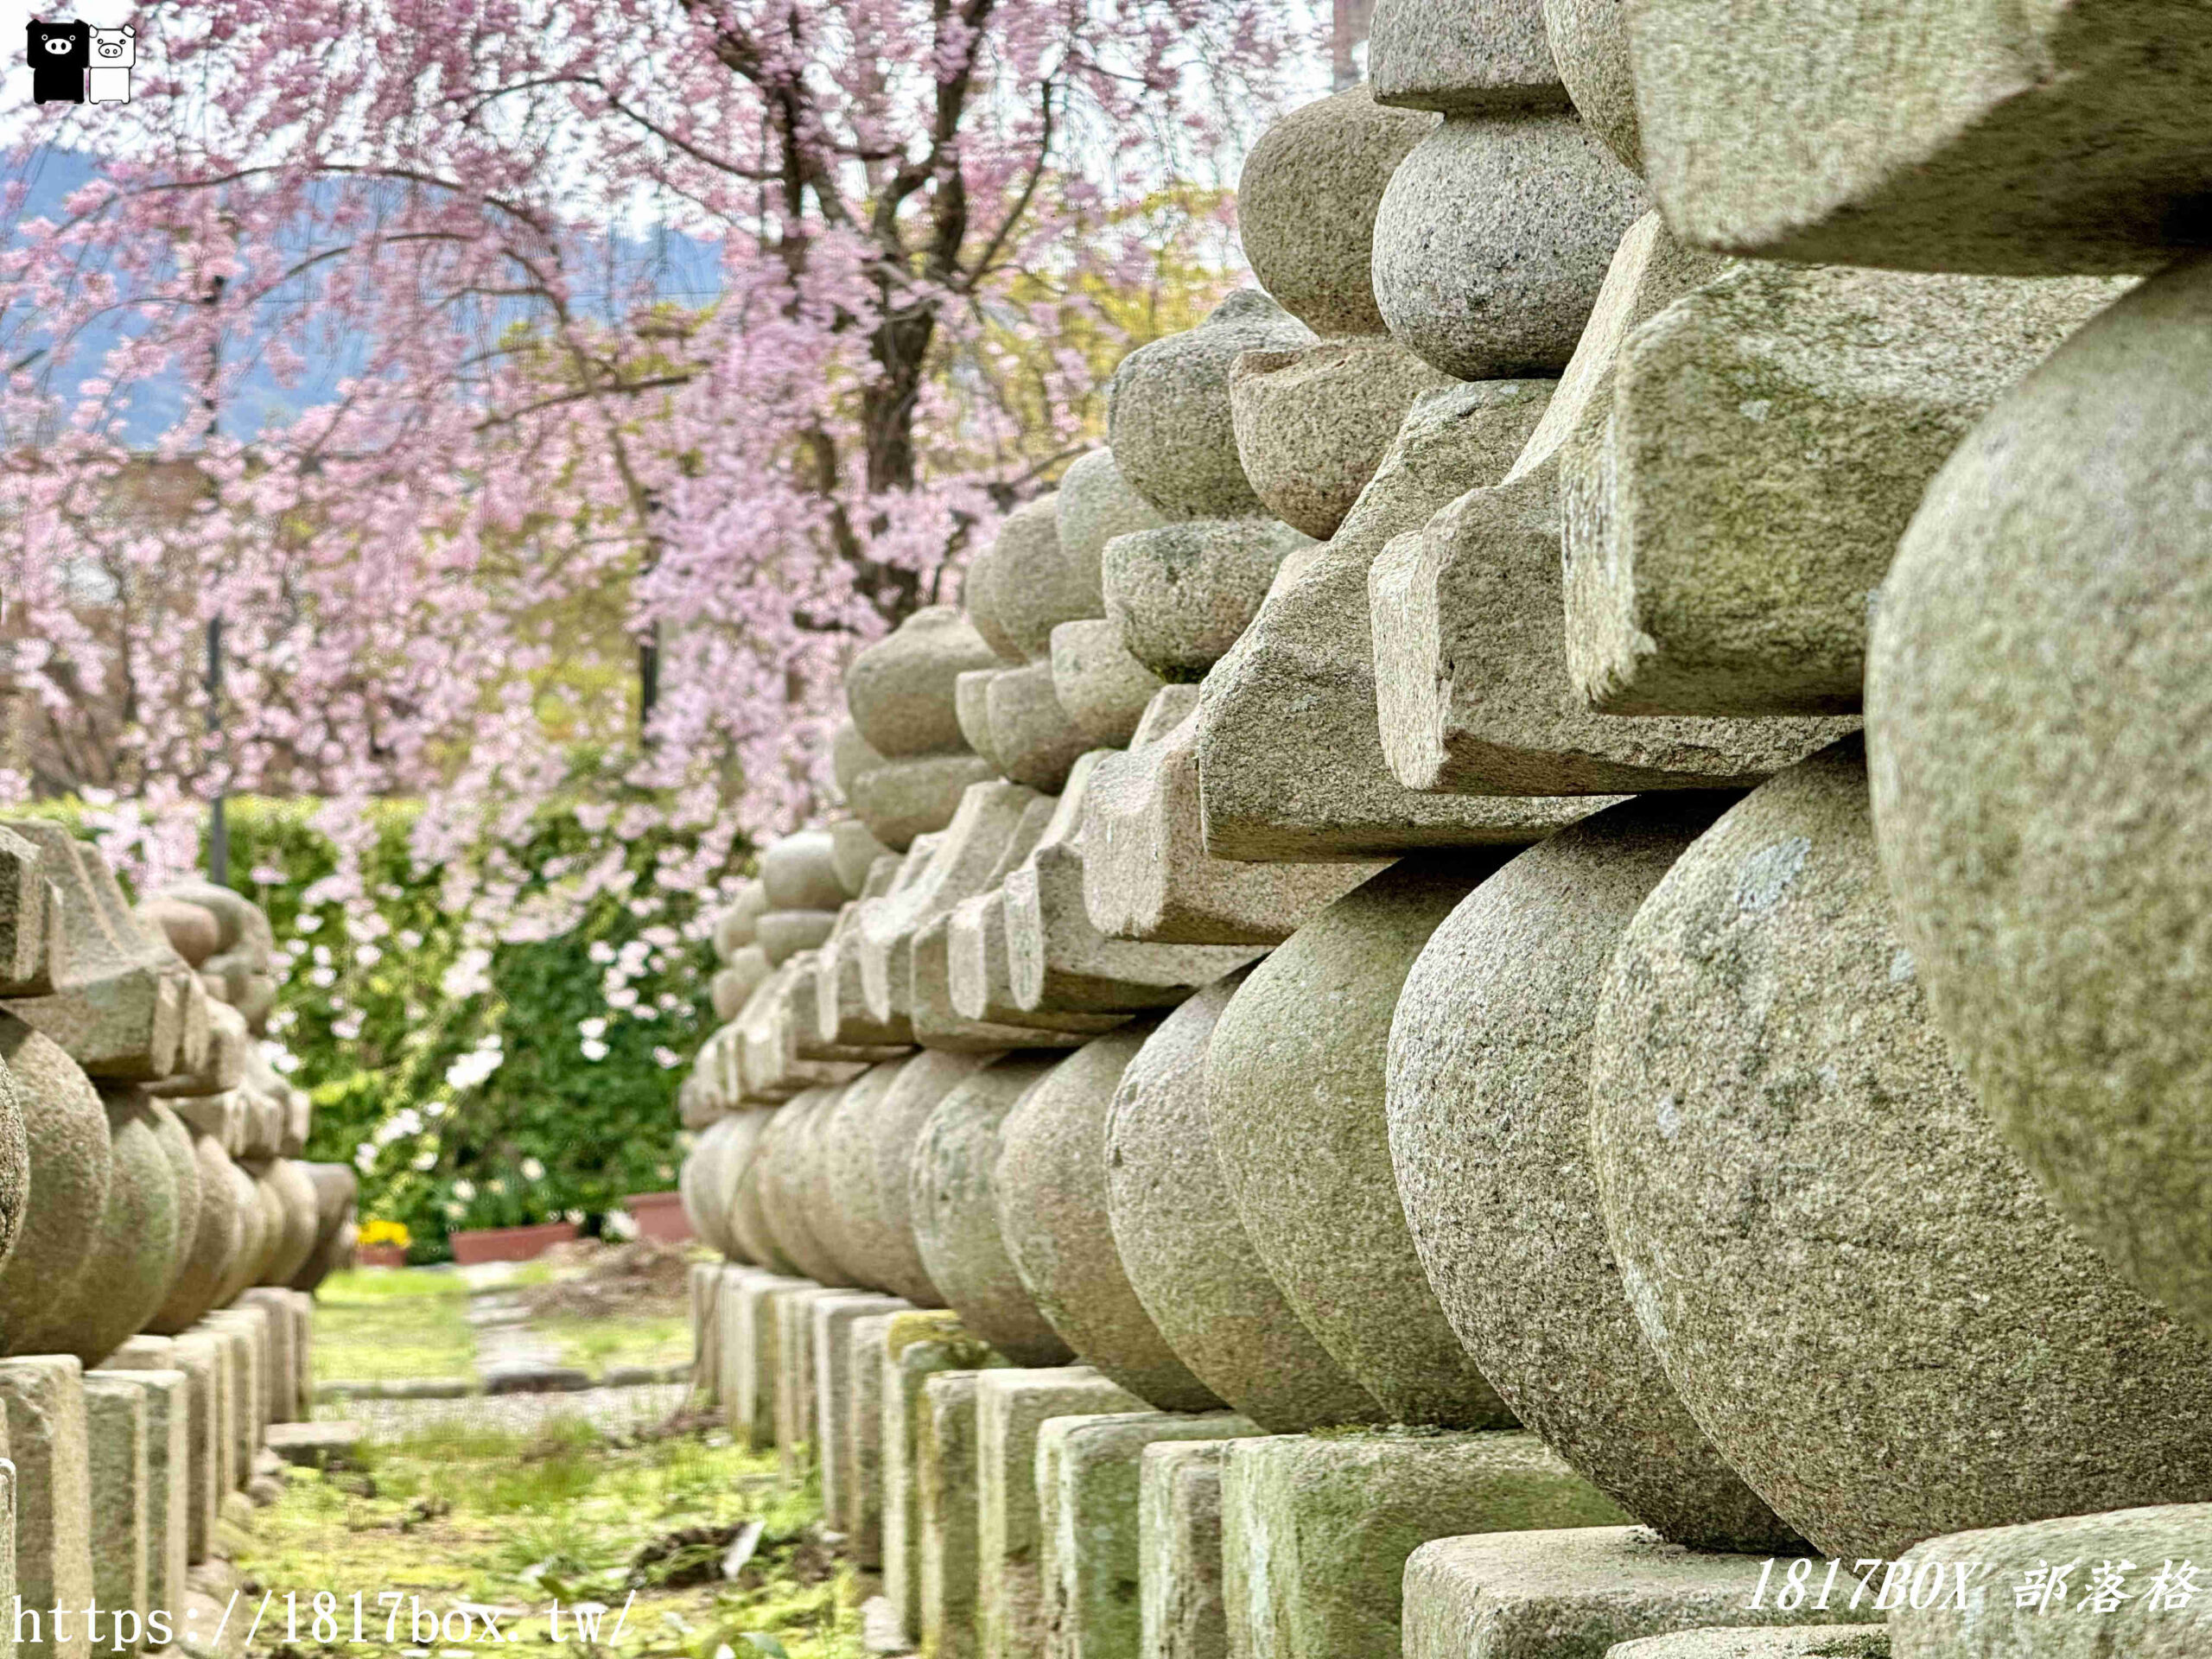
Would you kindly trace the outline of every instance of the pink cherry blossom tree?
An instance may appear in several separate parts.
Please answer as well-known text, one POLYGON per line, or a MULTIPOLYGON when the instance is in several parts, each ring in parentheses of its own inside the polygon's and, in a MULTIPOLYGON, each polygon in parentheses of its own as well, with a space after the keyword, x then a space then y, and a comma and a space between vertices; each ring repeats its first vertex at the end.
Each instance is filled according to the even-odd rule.
POLYGON ((193 861, 203 803, 224 790, 321 795, 340 844, 376 797, 420 795, 417 855, 448 868, 457 904, 515 895, 526 875, 499 861, 549 800, 586 798, 600 823, 711 825, 677 885, 719 869, 732 837, 785 830, 818 809, 838 673, 855 646, 948 591, 947 573, 1096 431, 1100 367, 1143 328, 1163 272, 1220 271, 1224 198, 1205 192, 1317 31, 1271 0, 150 0, 139 8, 134 102, 40 107, 16 165, 11 233, 0 262, 7 381, 0 389, 0 629, 19 742, 0 762, 0 797, 96 785, 116 794, 110 846, 153 877, 193 861), (34 170, 62 150, 90 154, 92 175, 57 212, 24 213, 34 170), (219 621, 226 668, 219 697, 207 684, 207 632, 219 621), (144 400, 166 387, 174 410, 145 438, 144 400), (274 413, 248 406, 272 382, 288 391, 274 413))

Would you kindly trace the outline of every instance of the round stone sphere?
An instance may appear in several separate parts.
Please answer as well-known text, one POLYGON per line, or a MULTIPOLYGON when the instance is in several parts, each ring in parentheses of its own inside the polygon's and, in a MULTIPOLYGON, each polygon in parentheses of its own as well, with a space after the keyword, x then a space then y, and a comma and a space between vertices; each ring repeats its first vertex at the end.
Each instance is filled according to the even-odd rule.
POLYGON ((1927 1012, 1916 960, 1898 935, 1874 844, 1859 740, 1852 738, 1777 776, 1728 812, 1674 865, 1634 917, 1610 969, 1592 1036, 1591 1144, 1606 1229, 1630 1305, 1681 1398, 1722 1456, 1799 1533, 1828 1556, 1891 1558, 1930 1535, 2099 1510, 2212 1500, 2212 1343, 2137 1293, 2071 1230, 1981 1112, 1927 1012))
POLYGON ((309 1257, 289 1287, 296 1291, 313 1292, 329 1274, 351 1257, 358 1231, 353 1219, 359 1189, 358 1177, 352 1166, 340 1163, 315 1163, 305 1166, 316 1192, 318 1209, 316 1244, 309 1257))
POLYGON ((1995 406, 1930 483, 1881 592, 1867 658, 1866 712, 1877 830, 1902 926, 1936 1016, 1993 1120, 2077 1230, 2143 1292, 2212 1334, 2212 1033, 2203 1012, 2212 991, 2212 771, 2206 763, 2212 715, 2212 462, 2199 437, 2212 403, 2212 257, 2193 256, 2148 281, 2077 332, 1995 406))
POLYGON ((315 1185, 303 1164, 289 1157, 273 1160, 264 1178, 267 1187, 279 1200, 283 1224, 280 1236, 265 1262, 257 1283, 270 1287, 283 1287, 300 1271, 315 1248, 319 1205, 315 1185))
POLYGON ((1640 131, 1630 57, 1624 0, 1541 0, 1543 23, 1552 60, 1575 108, 1587 127, 1605 143, 1625 168, 1640 176, 1643 172, 1640 131))
MULTIPOLYGON (((238 1223, 234 1251, 224 1264, 224 1272, 210 1306, 213 1307, 226 1306, 253 1282, 267 1244, 268 1224, 259 1185, 240 1160, 228 1159, 228 1178, 231 1192, 231 1208, 238 1223)), ((203 1190, 203 1207, 207 1196, 203 1190)))
POLYGON ((127 1087, 100 1097, 108 1128, 111 1173, 100 1218, 81 1243, 85 1252, 76 1271, 48 1306, 48 1316, 27 1323, 11 1345, 22 1353, 73 1353, 87 1370, 94 1367, 150 1320, 166 1295, 181 1257, 177 1182, 146 1095, 127 1087))
POLYGON ((1174 1353, 1137 1296, 1122 1264, 1109 1213, 1105 1130, 1119 1081, 1154 1028, 1141 1023, 1103 1036, 1077 1050, 1026 1093, 1002 1122, 994 1185, 1001 1233, 1017 1272, 1039 1310, 1081 1360, 1160 1411, 1207 1411, 1224 1403, 1174 1353))
POLYGON ((810 1191, 811 1128, 815 1116, 830 1103, 837 1089, 819 1085, 804 1091, 779 1108, 764 1134, 757 1155, 760 1168, 761 1210, 779 1255, 802 1275, 824 1286, 844 1286, 849 1281, 816 1230, 810 1191))
POLYGON ((1591 1033, 1605 973, 1624 931, 1654 886, 1737 795, 1688 792, 1648 794, 1587 818, 1519 855, 1467 896, 1431 936, 1400 995, 1390 1041, 1388 1106, 1392 1153, 1403 1208, 1429 1282, 1466 1351, 1517 1416, 1574 1468, 1665 1539, 1699 1548, 1790 1554, 1805 1546, 1721 1458, 1681 1402, 1637 1324, 1607 1240, 1588 1144, 1591 1033))
POLYGON ((1284 308, 1324 337, 1381 334, 1386 325, 1376 302, 1370 273, 1376 212, 1393 172, 1438 124, 1434 113, 1378 105, 1369 86, 1363 84, 1292 111, 1268 128, 1246 157, 1236 194, 1238 229, 1246 257, 1261 284, 1284 308))
POLYGON ((733 1255, 735 1241, 728 1230, 727 1206, 730 1191, 722 1178, 724 1153, 735 1129, 736 1118, 733 1116, 721 1116, 702 1131, 679 1170, 678 1190, 686 1216, 698 1236, 726 1257, 733 1255))
POLYGON ((29 1196, 29 1145, 25 1127, 25 1102, 11 1071, 0 1061, 0 1265, 3 1267, 22 1224, 29 1196))
POLYGON ((7 1066, 23 1107, 25 1195, 10 1251, 0 1264, 0 1337, 8 1353, 36 1352, 19 1340, 53 1312, 95 1241, 106 1204, 113 1169, 108 1124, 99 1095, 80 1069, 51 1040, 6 1011, 0 1011, 0 1063, 7 1066))
POLYGON ((755 1108, 733 1116, 753 1121, 749 1145, 728 1158, 725 1173, 729 1184, 728 1227, 746 1259, 780 1274, 798 1276, 801 1269, 784 1251, 769 1221, 765 1158, 770 1131, 780 1108, 755 1108))
POLYGON ((1464 1351, 1428 1283, 1402 1210, 1391 1159, 1386 1102, 1387 1052, 1392 1020, 1407 976, 1436 925, 1508 855, 1493 849, 1405 858, 1331 906, 1253 969, 1216 1026, 1206 1062, 1206 1101, 1220 1166, 1262 1261, 1305 1323, 1343 1367, 1398 1423, 1472 1428, 1510 1425, 1511 1413, 1464 1351))
POLYGON ((1114 460, 1122 474, 1140 494, 1170 518, 1231 518, 1261 511, 1238 458, 1230 394, 1230 372, 1237 356, 1246 350, 1294 349, 1314 342, 1313 334, 1262 293, 1245 289, 1230 296, 1196 328, 1149 343, 1122 359, 1109 387, 1109 437, 1114 460))
POLYGON ((757 1110, 743 1109, 730 1112, 717 1122, 729 1124, 717 1147, 715 1164, 709 1176, 711 1185, 702 1185, 701 1206, 715 1216, 722 1243, 719 1247, 727 1259, 739 1263, 757 1262, 751 1243, 739 1226, 739 1201, 747 1170, 753 1162, 768 1115, 757 1110))
POLYGON ((1103 616, 1103 556, 1106 543, 1116 536, 1155 528, 1166 521, 1162 514, 1129 484, 1115 462, 1110 448, 1091 450, 1071 462, 1063 474, 1055 499, 1058 543, 1068 570, 1085 596, 1084 618, 1103 616))
POLYGON ((1198 684, 1255 618, 1286 556, 1313 543, 1310 537, 1273 518, 1253 516, 1236 518, 1192 520, 1115 538, 1107 547, 1104 565, 1108 616, 1120 626, 1122 645, 1145 667, 1167 682, 1198 684))
POLYGON ((229 1269, 238 1256, 243 1228, 235 1167, 218 1137, 201 1131, 190 1132, 199 1198, 193 1234, 179 1254, 179 1262, 162 1302, 147 1321, 144 1328, 155 1335, 175 1335, 188 1329, 214 1306, 229 1269))
POLYGON ((765 908, 754 919, 757 936, 761 914, 785 911, 836 911, 846 899, 836 871, 832 839, 825 830, 809 830, 782 837, 761 854, 760 864, 765 908))
POLYGON ((185 1267, 197 1236, 203 1186, 192 1131, 166 1102, 149 1095, 145 1100, 157 1137, 168 1160, 176 1193, 178 1249, 169 1286, 165 1287, 164 1300, 185 1267))
POLYGON ((1100 607, 1095 579, 1072 563, 1059 539, 1058 494, 1049 493, 1018 505, 1006 518, 998 536, 991 564, 991 608, 1000 630, 1022 661, 1036 662, 1048 656, 1051 629, 1060 622, 1097 615, 1100 607))
POLYGON ((849 802, 853 799, 855 786, 861 777, 885 766, 888 759, 874 750, 860 732, 856 725, 849 718, 839 725, 832 738, 831 754, 832 773, 838 792, 849 802))
POLYGON ((1375 228, 1373 290, 1393 336, 1443 372, 1470 381, 1559 373, 1573 355, 1619 242, 1649 206, 1641 184, 1580 120, 1569 113, 1448 119, 1399 165, 1383 197, 1375 228))
POLYGON ((286 1198, 271 1173, 278 1159, 265 1156, 249 1159, 243 1166, 254 1182, 264 1224, 259 1252, 246 1282, 246 1288, 263 1284, 270 1267, 288 1244, 289 1224, 286 1198))
POLYGON ((1001 665, 999 655, 956 607, 933 605, 913 613, 891 634, 857 654, 843 677, 846 700, 854 721, 872 747, 887 758, 958 750, 963 742, 954 711, 954 684, 961 672, 1001 665))
POLYGON ((1198 992, 1167 1015, 1122 1073, 1104 1135, 1109 1220, 1119 1259, 1135 1294, 1170 1347, 1209 1389, 1271 1433, 1294 1433, 1328 1425, 1387 1422, 1387 1414, 1320 1344, 1267 1271, 1242 1221, 1220 1166, 1205 1104, 1205 1057, 1219 1019, 1249 970, 1240 970, 1198 992))
POLYGON ((1425 392, 1447 390, 1459 384, 1385 334, 1354 340, 1331 340, 1298 351, 1244 353, 1232 371, 1232 410, 1240 455, 1248 478, 1268 512, 1305 535, 1325 540, 1334 535, 1392 447, 1416 400, 1425 392))
POLYGON ((855 1232, 857 1244, 882 1271, 884 1288, 922 1308, 944 1308, 945 1297, 931 1279, 916 1234, 910 1178, 918 1145, 935 1110, 951 1090, 1001 1057, 1001 1052, 963 1052, 925 1049, 904 1064, 871 1122, 870 1176, 875 1196, 872 1205, 863 1205, 848 1224, 855 1232))
POLYGON ((754 878, 740 883, 728 903, 716 917, 712 941, 719 960, 726 963, 733 961, 740 951, 754 943, 758 918, 769 908, 765 886, 754 878))
POLYGON ((948 1091, 931 1115, 915 1146, 909 1173, 909 1208, 920 1254, 931 1280, 968 1329, 1016 1365, 1046 1367, 1071 1363, 1073 1352, 1038 1309, 1011 1259, 1001 1232, 994 1184, 1003 1121, 1024 1095, 1064 1058, 1058 1054, 1018 1050, 974 1072, 948 1091))
POLYGON ((868 1255, 852 1225, 861 1206, 874 1205, 873 1183, 862 1185, 862 1175, 872 1173, 874 1121, 904 1061, 878 1063, 836 1091, 815 1118, 810 1132, 810 1151, 807 1164, 814 1231, 851 1284, 861 1289, 881 1290, 880 1264, 868 1255))

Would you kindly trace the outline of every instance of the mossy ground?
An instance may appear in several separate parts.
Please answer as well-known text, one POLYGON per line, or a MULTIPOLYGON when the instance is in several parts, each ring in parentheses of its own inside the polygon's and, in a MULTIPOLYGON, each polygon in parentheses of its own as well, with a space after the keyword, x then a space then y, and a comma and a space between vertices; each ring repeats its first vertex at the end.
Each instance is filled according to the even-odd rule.
POLYGON ((536 1330, 561 1346, 563 1363, 599 1376, 613 1367, 626 1365, 666 1366, 691 1359, 692 1338, 686 1313, 646 1313, 598 1318, 576 1315, 544 1315, 533 1322, 536 1330))
POLYGON ((467 1285, 455 1274, 410 1269, 365 1268, 334 1273, 316 1289, 313 1361, 316 1381, 345 1380, 379 1381, 418 1377, 466 1376, 473 1371, 474 1344, 467 1317, 467 1285))
POLYGON ((412 1640, 405 1601, 391 1642, 385 1640, 392 1592, 448 1615, 465 1605, 493 1610, 504 1643, 582 1653, 716 1659, 859 1659, 859 1580, 820 1542, 818 1491, 781 1489, 773 1455, 746 1452, 717 1429, 694 1427, 612 1440, 582 1422, 557 1421, 533 1436, 451 1427, 365 1447, 353 1467, 290 1471, 284 1497, 262 1511, 238 1564, 251 1583, 249 1599, 272 1593, 254 1651, 281 1659, 311 1654, 480 1653, 494 1650, 477 1614, 467 1642, 412 1640), (755 1551, 732 1580, 720 1575, 731 1536, 752 1521, 761 1523, 755 1551), (582 1638, 574 1615, 578 1604, 604 1607, 597 1643, 582 1638), (317 1631, 315 1596, 328 1591, 330 1620, 317 1631), (353 1595, 362 1595, 364 1640, 353 1641, 353 1595), (556 1598, 564 1611, 557 1640, 546 1615, 556 1598), (286 1631, 287 1594, 296 1610, 294 1636, 286 1631))

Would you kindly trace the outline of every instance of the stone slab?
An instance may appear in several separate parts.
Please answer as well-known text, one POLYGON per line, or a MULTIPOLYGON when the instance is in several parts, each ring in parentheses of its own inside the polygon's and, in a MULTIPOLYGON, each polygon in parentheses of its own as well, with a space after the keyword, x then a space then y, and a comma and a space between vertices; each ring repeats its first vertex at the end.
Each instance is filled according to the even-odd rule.
MULTIPOLYGON (((88 1393, 94 1378, 120 1379, 137 1388, 143 1395, 146 1423, 146 1611, 170 1611, 181 1605, 188 1570, 188 1425, 192 1378, 181 1370, 109 1370, 87 1375, 88 1393)), ((286 1425, 283 1432, 295 1432, 306 1425, 286 1425)))
POLYGON ((774 1406, 779 1467, 785 1484, 797 1486, 820 1459, 818 1401, 815 1376, 815 1345, 811 1338, 814 1305, 822 1300, 848 1294, 842 1288, 823 1287, 811 1283, 778 1293, 768 1304, 777 1325, 774 1406))
POLYGON ((855 777, 848 791, 848 804, 876 838, 896 852, 907 851, 918 836, 943 831, 950 823, 967 788, 998 776, 991 762, 978 754, 958 753, 892 761, 864 770, 855 777))
POLYGON ((1377 0, 1369 36, 1369 72, 1378 99, 1395 105, 1466 113, 1555 108, 1567 101, 1547 37, 1545 14, 1535 0, 1489 0, 1473 7, 1446 0, 1377 0))
POLYGON ((1141 1452, 1138 1513, 1139 1659, 1227 1659, 1228 1638, 1222 1580, 1221 1472, 1226 1441, 1149 1442, 1141 1452))
POLYGON ((1471 1534, 1618 1524, 1621 1512, 1530 1435, 1513 1429, 1450 1433, 1376 1430, 1317 1436, 1278 1436, 1228 1442, 1222 1483, 1224 1576, 1231 1659, 1339 1659, 1402 1650, 1404 1565, 1415 1548, 1435 1539, 1471 1534))
POLYGON ((300 1421, 273 1425, 264 1438, 266 1447, 289 1464, 313 1469, 341 1463, 350 1458, 364 1439, 365 1430, 360 1421, 345 1419, 327 1419, 315 1421, 300 1421))
POLYGON ((919 1650, 930 1659, 972 1659, 978 1653, 979 1506, 977 1452, 977 1384, 980 1372, 953 1369, 925 1376, 916 1424, 916 1532, 919 1536, 919 1650))
POLYGON ((1847 0, 1777 8, 1733 6, 1729 0, 1662 0, 1637 7, 1630 48, 1647 166, 1655 194, 1677 230, 1697 244, 1794 262, 2019 275, 2147 271, 2200 246, 2204 158, 2202 112, 2212 86, 2212 47, 2187 0, 2102 9, 1956 6, 1945 0, 1907 0, 1869 15, 1847 0))
MULTIPOLYGON (((880 1357, 881 1520, 884 1592, 903 1632, 917 1641, 923 1631, 923 1572, 922 1428, 928 1412, 923 1389, 931 1378, 949 1372, 969 1372, 1005 1363, 963 1331, 956 1314, 941 1308, 893 1316, 886 1330, 880 1357)), ((970 1531, 971 1583, 973 1510, 971 1503, 967 1520, 970 1531)))
POLYGON ((1811 1626, 1721 1627, 1637 1639, 1608 1649, 1605 1659, 1891 1659, 1892 1649, 1889 1630, 1880 1626, 1811 1626))
POLYGON ((93 1641, 115 1641, 108 1633, 117 1614, 128 1614, 142 1632, 149 1611, 149 1557, 154 1498, 150 1485, 148 1435, 148 1390, 133 1376, 94 1371, 84 1374, 82 1382, 91 1502, 88 1512, 92 1603, 109 1616, 93 1641))
MULTIPOLYGON (((819 1465, 825 1523, 852 1539, 861 1503, 857 1489, 856 1444, 852 1427, 863 1395, 856 1385, 852 1339, 854 1326, 862 1319, 905 1310, 908 1306, 898 1299, 862 1292, 814 1299, 809 1308, 809 1339, 813 1349, 811 1370, 815 1393, 816 1459, 819 1465)), ((865 1394, 872 1418, 880 1414, 878 1397, 872 1387, 865 1394)))
POLYGON ((998 655, 955 607, 933 605, 914 612, 889 635, 855 656, 843 677, 843 690, 855 726, 874 750, 887 759, 958 752, 963 746, 955 711, 954 685, 961 672, 997 665, 998 655))
POLYGON ((1038 1437, 1046 1421, 1055 1417, 1141 1410, 1144 1403, 1085 1366, 989 1370, 976 1374, 976 1435, 977 1494, 977 1650, 983 1659, 1033 1659, 1044 1644, 1041 1523, 1036 1478, 1038 1437))
POLYGON ((55 1606, 81 1611, 92 1598, 94 1582, 91 1532, 92 1483, 86 1400, 81 1369, 74 1356, 30 1356, 0 1360, 0 1402, 4 1402, 8 1432, 7 1455, 15 1465, 15 1588, 25 1608, 49 1610, 34 1636, 18 1626, 15 1632, 17 1659, 90 1659, 92 1648, 81 1615, 56 1622, 50 1615, 55 1606))
MULTIPOLYGON (((1876 1585, 1864 1584, 1845 1567, 1830 1588, 1827 1611, 1794 1603, 1787 1611, 1774 1605, 1790 1561, 1695 1550, 1667 1542, 1645 1528, 1630 1526, 1491 1533, 1445 1538, 1420 1546, 1406 1560, 1402 1602, 1403 1659, 1559 1659, 1567 1654, 1603 1654, 1613 1643, 1713 1625, 1828 1626, 1879 1624, 1876 1585)), ((1825 1580, 1825 1567, 1815 1563, 1815 1589, 1825 1580)))
POLYGON ((1063 709, 1093 748, 1124 747, 1129 742, 1148 702, 1164 683, 1122 645, 1118 624, 1103 617, 1061 624, 1053 630, 1052 650, 1054 693, 1063 709))
POLYGON ((1046 1421, 1039 1434, 1035 1471, 1042 1541, 1040 1553, 1045 1651, 1050 1659, 1128 1659, 1141 1644, 1143 1632, 1139 1509, 1142 1460, 1148 1446, 1160 1443, 1230 1440, 1260 1432, 1250 1421, 1227 1411, 1199 1413, 1149 1412, 1056 1418, 1046 1421))
POLYGON ((723 1361, 725 1420, 741 1443, 761 1451, 775 1444, 780 1324, 775 1310, 777 1297, 809 1288, 811 1282, 764 1270, 724 1268, 723 1361))
POLYGON ((1313 543, 1310 537, 1270 516, 1190 519, 1117 537, 1108 544, 1103 561, 1107 616, 1119 626, 1123 647, 1145 667, 1168 683, 1198 683, 1251 623, 1284 561, 1313 543))

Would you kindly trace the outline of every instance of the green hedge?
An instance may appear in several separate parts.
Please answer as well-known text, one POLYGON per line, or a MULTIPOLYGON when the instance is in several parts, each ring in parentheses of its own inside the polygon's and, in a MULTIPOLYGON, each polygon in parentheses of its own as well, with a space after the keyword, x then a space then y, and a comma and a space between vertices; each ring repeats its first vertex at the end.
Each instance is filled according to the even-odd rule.
POLYGON ((292 963, 270 1031, 297 1059, 291 1079, 315 1099, 310 1159, 353 1163, 362 1174, 361 1216, 404 1222, 411 1231, 410 1261, 445 1260, 448 1230, 573 1217, 593 1231, 626 1194, 672 1186, 680 1157, 675 1090, 712 1021, 706 995, 714 962, 706 928, 717 888, 746 872, 741 844, 700 893, 668 889, 653 880, 665 861, 694 854, 696 838, 664 829, 621 836, 612 824, 588 831, 573 810, 544 814, 512 861, 519 908, 542 903, 564 912, 560 887, 587 863, 615 852, 632 879, 627 892, 601 892, 556 936, 512 943, 479 938, 485 925, 448 908, 442 870, 417 871, 407 842, 417 810, 406 803, 377 807, 373 848, 362 858, 360 902, 307 901, 339 866, 338 850, 314 826, 317 802, 247 798, 229 803, 231 884, 264 906, 292 963))

